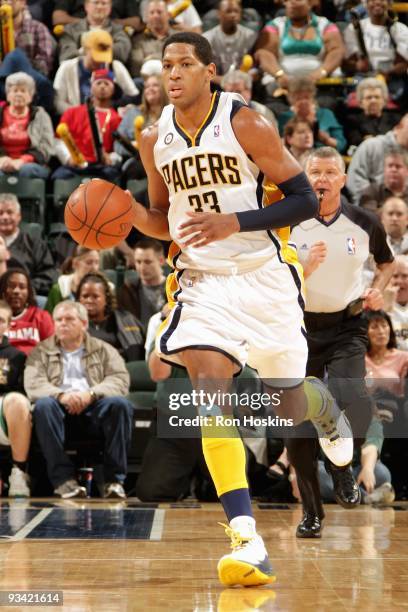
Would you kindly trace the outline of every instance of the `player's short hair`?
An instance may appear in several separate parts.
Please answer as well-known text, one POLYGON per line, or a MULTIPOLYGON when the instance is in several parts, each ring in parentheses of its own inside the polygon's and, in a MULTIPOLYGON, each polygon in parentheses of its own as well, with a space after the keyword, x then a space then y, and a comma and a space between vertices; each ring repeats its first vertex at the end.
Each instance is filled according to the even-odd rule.
POLYGON ((336 159, 337 162, 342 172, 345 172, 345 163, 343 158, 335 148, 326 146, 319 148, 315 149, 310 152, 305 161, 305 170, 313 159, 336 159))
POLYGON ((147 250, 148 249, 152 249, 159 256, 164 256, 164 249, 162 244, 160 241, 153 238, 144 238, 138 241, 137 241, 134 247, 134 250, 139 249, 147 250))
POLYGON ((1 299, 0 300, 0 308, 1 310, 5 310, 8 314, 8 322, 9 324, 12 318, 12 310, 10 306, 5 300, 1 299))
POLYGON ((167 38, 164 44, 162 52, 162 57, 164 57, 165 49, 171 44, 187 44, 193 46, 195 54, 199 61, 205 65, 208 65, 214 62, 212 49, 208 40, 203 36, 197 33, 191 32, 177 32, 167 38))
POLYGON ((88 313, 84 305, 78 302, 70 300, 63 300, 56 305, 53 311, 52 315, 54 320, 56 317, 57 311, 62 308, 68 308, 72 310, 76 311, 77 314, 80 320, 84 321, 88 323, 89 319, 88 317, 88 313))

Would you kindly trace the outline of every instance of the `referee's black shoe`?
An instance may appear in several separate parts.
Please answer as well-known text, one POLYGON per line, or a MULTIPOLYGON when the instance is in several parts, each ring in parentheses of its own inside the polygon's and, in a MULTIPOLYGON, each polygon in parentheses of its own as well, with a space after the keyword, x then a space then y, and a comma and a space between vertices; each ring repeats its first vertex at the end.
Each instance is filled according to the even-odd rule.
POLYGON ((321 538, 322 520, 315 513, 309 512, 305 512, 302 520, 299 524, 296 531, 296 538, 321 538))
POLYGON ((360 504, 361 500, 361 494, 359 486, 354 477, 351 466, 339 467, 326 460, 325 463, 325 469, 332 477, 336 502, 344 508, 352 508, 360 504))

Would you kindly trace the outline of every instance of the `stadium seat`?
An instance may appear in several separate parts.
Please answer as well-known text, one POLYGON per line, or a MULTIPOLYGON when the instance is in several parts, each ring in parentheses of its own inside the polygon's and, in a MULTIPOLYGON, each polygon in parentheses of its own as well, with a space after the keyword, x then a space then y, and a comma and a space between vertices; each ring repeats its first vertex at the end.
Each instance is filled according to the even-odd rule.
POLYGON ((147 178, 142 178, 144 179, 140 179, 136 180, 136 179, 128 181, 126 187, 137 200, 138 198, 138 194, 143 193, 147 190, 147 178))
POLYGON ((43 226, 42 226, 38 223, 28 223, 24 221, 22 221, 20 225, 21 229, 29 235, 33 240, 34 241, 43 239, 43 226))
POLYGON ((46 196, 45 183, 44 179, 38 178, 23 178, 14 176, 0 176, 0 193, 12 193, 16 195, 21 205, 22 218, 25 223, 39 223, 44 229, 46 220, 45 216, 46 200, 46 196))
POLYGON ((77 176, 71 179, 56 179, 54 182, 53 198, 54 206, 54 221, 60 221, 63 219, 63 210, 67 200, 73 191, 82 183, 90 180, 90 177, 77 176))
POLYGON ((146 360, 138 360, 140 361, 127 362, 126 364, 130 377, 130 393, 128 397, 135 406, 136 410, 145 409, 151 410, 154 406, 156 383, 151 379, 146 360))

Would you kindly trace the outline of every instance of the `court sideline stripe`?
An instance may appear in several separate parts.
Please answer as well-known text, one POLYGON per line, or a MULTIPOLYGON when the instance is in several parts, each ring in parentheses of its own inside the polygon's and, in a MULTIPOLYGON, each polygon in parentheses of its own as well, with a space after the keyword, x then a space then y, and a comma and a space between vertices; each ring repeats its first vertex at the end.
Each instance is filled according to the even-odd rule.
POLYGON ((27 537, 28 534, 36 527, 52 512, 53 512, 54 508, 44 509, 39 512, 34 518, 21 529, 12 537, 7 541, 18 541, 22 540, 27 537))
POLYGON ((163 531, 165 513, 165 509, 156 509, 155 512, 151 530, 150 535, 150 540, 161 540, 163 531))

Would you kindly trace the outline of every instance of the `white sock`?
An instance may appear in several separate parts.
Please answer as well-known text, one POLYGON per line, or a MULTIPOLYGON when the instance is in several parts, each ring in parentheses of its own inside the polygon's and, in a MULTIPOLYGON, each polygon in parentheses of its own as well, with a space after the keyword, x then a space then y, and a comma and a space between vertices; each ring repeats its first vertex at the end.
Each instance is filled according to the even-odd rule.
POLYGON ((230 521, 230 527, 239 533, 242 538, 246 539, 250 539, 256 535, 256 523, 254 518, 250 516, 242 515, 234 518, 230 521))

